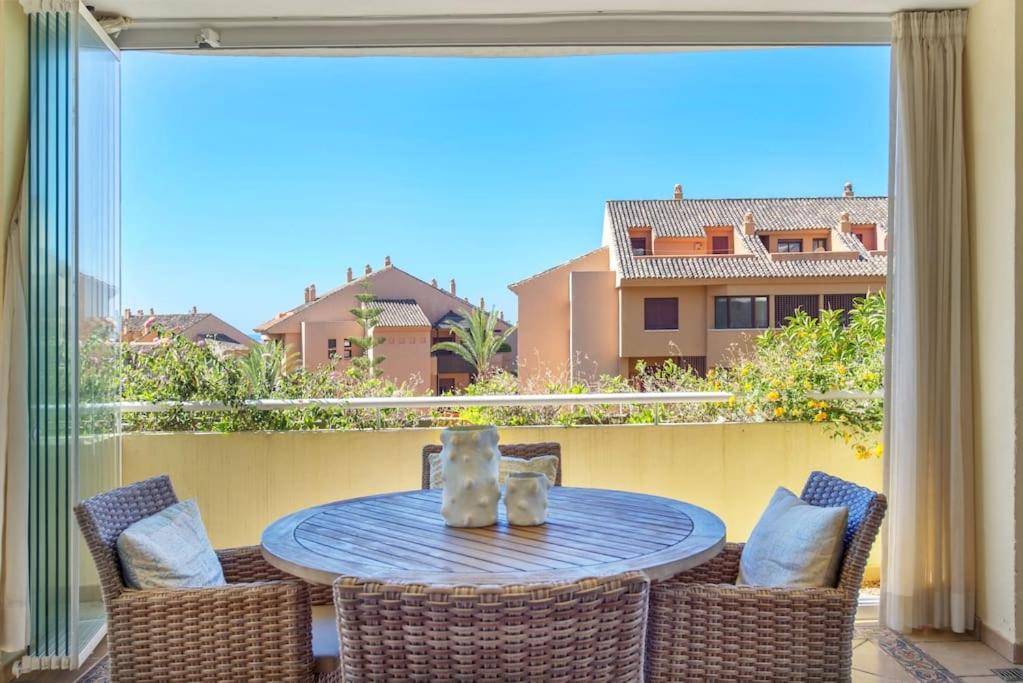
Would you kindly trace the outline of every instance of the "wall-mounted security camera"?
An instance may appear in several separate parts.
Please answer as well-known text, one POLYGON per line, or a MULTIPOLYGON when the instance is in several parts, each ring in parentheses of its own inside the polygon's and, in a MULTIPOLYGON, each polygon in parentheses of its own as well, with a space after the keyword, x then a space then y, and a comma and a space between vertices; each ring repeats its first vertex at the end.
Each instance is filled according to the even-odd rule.
POLYGON ((196 38, 196 44, 198 48, 217 48, 221 47, 220 33, 212 28, 202 28, 196 38))

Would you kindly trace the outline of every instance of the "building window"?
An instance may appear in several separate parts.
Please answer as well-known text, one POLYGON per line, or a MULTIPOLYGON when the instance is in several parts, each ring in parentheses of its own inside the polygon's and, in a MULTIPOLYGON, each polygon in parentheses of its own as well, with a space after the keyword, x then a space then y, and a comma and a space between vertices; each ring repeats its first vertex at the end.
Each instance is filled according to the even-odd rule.
POLYGON ((438 378, 438 394, 453 393, 456 389, 456 383, 454 378, 438 378))
POLYGON ((726 255, 731 253, 729 236, 713 236, 712 239, 711 248, 712 254, 719 255, 726 255))
POLYGON ((843 326, 849 325, 849 313, 852 309, 856 300, 865 298, 866 294, 824 294, 824 308, 828 310, 842 310, 842 322, 843 326))
POLYGON ((678 298, 672 297, 665 297, 661 298, 644 298, 644 330, 677 330, 679 326, 678 305, 678 298))
POLYGON ((798 253, 802 252, 803 241, 800 239, 779 239, 777 243, 777 253, 798 253))
POLYGON ((352 343, 350 339, 345 339, 343 343, 343 358, 348 359, 352 358, 352 343))
POLYGON ((770 236, 766 234, 759 234, 758 237, 762 244, 765 250, 770 251, 770 236))
POLYGON ((327 351, 328 359, 332 359, 336 357, 337 351, 337 340, 334 338, 329 338, 327 341, 327 351))
POLYGON ((815 294, 810 294, 806 295, 775 295, 775 327, 781 327, 787 324, 789 318, 795 315, 797 310, 803 310, 809 317, 817 317, 819 314, 819 296, 815 294))
POLYGON ((769 326, 768 311, 768 296, 720 296, 715 298, 715 329, 764 329, 769 326))
POLYGON ((633 255, 636 256, 642 256, 646 255, 647 249, 647 239, 644 237, 630 237, 630 243, 633 255))
POLYGON ((827 251, 828 247, 828 242, 827 238, 813 238, 812 245, 812 251, 827 251))

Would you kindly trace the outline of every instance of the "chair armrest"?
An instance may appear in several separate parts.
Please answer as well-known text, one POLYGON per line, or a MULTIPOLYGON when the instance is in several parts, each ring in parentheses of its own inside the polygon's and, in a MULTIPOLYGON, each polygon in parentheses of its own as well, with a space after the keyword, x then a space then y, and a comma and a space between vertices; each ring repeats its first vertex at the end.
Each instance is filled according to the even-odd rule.
POLYGON ((225 579, 229 584, 271 581, 292 581, 304 583, 307 587, 311 604, 315 606, 333 604, 332 599, 331 586, 305 583, 297 577, 276 568, 266 561, 259 546, 249 546, 217 550, 216 552, 224 572, 225 579))
POLYGON ((668 580, 653 585, 680 583, 685 584, 699 583, 708 584, 717 584, 721 583, 734 584, 738 576, 740 558, 744 544, 736 543, 726 543, 720 553, 710 560, 690 570, 683 572, 668 580))
POLYGON ((108 605, 108 632, 113 678, 117 680, 215 680, 286 681, 290 683, 309 683, 313 674, 310 608, 307 587, 298 580, 257 583, 241 583, 218 587, 192 589, 126 590, 108 605))
POLYGON ((222 567, 225 579, 230 584, 288 580, 297 581, 297 578, 278 569, 267 562, 263 556, 259 545, 215 550, 222 567))

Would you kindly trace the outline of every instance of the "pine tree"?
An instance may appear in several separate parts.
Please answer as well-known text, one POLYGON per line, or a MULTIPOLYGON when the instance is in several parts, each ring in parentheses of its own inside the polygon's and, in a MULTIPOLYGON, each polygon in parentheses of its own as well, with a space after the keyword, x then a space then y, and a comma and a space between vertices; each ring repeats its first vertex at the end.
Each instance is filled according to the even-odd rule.
POLYGON ((379 316, 384 310, 378 306, 373 305, 376 300, 376 296, 372 294, 367 283, 363 283, 361 292, 355 296, 360 306, 350 310, 362 330, 362 336, 350 338, 352 345, 360 349, 361 355, 352 355, 351 366, 348 370, 349 374, 358 379, 370 379, 378 377, 381 373, 378 367, 385 359, 372 350, 386 341, 383 337, 373 335, 373 328, 377 327, 379 316))

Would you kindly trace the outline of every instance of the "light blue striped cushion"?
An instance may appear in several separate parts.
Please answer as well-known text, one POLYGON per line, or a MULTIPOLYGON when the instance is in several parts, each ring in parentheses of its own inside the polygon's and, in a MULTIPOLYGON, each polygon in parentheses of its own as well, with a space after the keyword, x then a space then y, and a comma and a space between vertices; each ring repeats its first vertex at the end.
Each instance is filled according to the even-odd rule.
POLYGON ((196 502, 191 499, 176 504, 131 525, 121 533, 117 541, 117 547, 126 584, 133 588, 189 588, 222 586, 226 583, 219 560, 208 539, 196 502))

